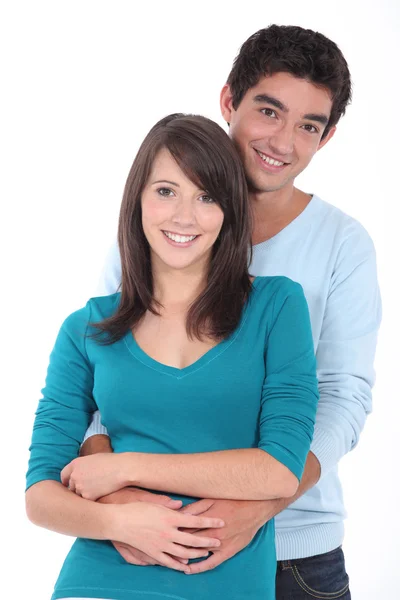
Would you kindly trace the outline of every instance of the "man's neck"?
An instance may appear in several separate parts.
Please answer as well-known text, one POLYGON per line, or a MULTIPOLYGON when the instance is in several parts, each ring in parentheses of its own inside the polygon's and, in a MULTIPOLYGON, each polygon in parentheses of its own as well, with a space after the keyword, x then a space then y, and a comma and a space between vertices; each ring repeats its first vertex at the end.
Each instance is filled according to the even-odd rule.
POLYGON ((309 203, 312 196, 303 192, 295 187, 291 188, 257 194, 258 193, 250 193, 250 198, 253 214, 254 225, 253 230, 252 241, 253 245, 258 244, 275 236, 301 214, 309 203))

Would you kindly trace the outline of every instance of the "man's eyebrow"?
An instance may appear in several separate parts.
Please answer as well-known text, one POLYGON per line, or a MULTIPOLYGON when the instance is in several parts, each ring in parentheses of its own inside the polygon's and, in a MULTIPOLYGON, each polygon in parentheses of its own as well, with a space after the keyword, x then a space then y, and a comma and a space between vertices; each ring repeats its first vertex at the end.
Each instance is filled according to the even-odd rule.
POLYGON ((311 120, 319 123, 325 126, 328 124, 329 119, 326 115, 322 114, 319 114, 309 113, 303 116, 303 118, 307 120, 311 120))
MULTIPOLYGON (((274 97, 270 96, 266 94, 260 94, 253 98, 254 102, 259 104, 263 104, 267 103, 279 109, 283 112, 287 113, 289 110, 281 101, 274 97)), ((319 123, 325 126, 329 123, 329 118, 325 114, 307 113, 302 118, 307 120, 311 120, 319 123)))
POLYGON ((253 99, 254 102, 260 104, 268 103, 283 111, 284 112, 288 112, 288 108, 279 100, 278 99, 273 97, 266 94, 257 94, 253 99))
POLYGON ((156 180, 158 181, 151 182, 151 186, 152 185, 160 183, 165 183, 179 187, 179 184, 175 182, 167 180, 156 180))

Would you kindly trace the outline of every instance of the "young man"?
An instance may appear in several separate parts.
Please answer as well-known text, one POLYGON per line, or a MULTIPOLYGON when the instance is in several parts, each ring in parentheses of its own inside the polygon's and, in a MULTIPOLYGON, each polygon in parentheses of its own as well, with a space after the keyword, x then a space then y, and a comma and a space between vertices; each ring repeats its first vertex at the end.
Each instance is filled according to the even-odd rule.
MULTIPOLYGON (((222 540, 221 547, 206 560, 192 565, 193 574, 216 567, 245 547, 264 523, 275 517, 278 567, 276 595, 278 599, 319 597, 349 599, 351 594, 342 551, 344 508, 337 468, 339 460, 356 445, 371 407, 371 390, 374 380, 373 362, 381 311, 374 247, 369 236, 358 222, 314 195, 307 194, 294 187, 294 180, 307 166, 316 152, 331 139, 351 97, 350 75, 346 61, 336 45, 321 34, 298 27, 273 25, 254 34, 243 45, 221 94, 221 111, 245 165, 254 217, 252 274, 257 275, 285 275, 302 284, 309 304, 318 369, 320 399, 313 443, 298 492, 293 498, 263 502, 243 502, 205 499, 182 509, 188 512, 223 518, 227 527, 211 532, 222 540)), ((112 450, 97 413, 83 448, 83 453, 112 450)), ((103 293, 114 293, 120 284, 119 250, 115 246, 104 272, 103 293)), ((156 496, 142 490, 123 490, 103 501, 118 502, 141 500, 169 503, 169 498, 156 496)), ((146 556, 131 548, 119 548, 120 553, 130 562, 147 564, 146 556)))

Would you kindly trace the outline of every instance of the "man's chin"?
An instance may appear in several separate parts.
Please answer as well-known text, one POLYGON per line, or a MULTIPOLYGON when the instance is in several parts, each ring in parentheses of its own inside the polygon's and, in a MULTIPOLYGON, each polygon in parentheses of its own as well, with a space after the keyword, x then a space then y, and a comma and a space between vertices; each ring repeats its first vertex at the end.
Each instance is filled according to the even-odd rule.
POLYGON ((293 185, 293 181, 289 180, 278 182, 277 181, 274 185, 271 181, 268 185, 264 182, 248 181, 248 188, 250 194, 260 194, 272 192, 276 192, 293 185))

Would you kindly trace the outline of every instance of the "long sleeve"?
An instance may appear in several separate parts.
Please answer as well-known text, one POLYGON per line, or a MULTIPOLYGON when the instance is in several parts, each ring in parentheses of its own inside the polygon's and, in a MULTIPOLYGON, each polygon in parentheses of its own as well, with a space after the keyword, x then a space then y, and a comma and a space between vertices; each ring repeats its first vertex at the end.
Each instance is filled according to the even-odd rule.
POLYGON ((86 351, 86 331, 90 318, 90 304, 84 308, 70 315, 62 325, 51 355, 44 389, 42 391, 43 396, 39 403, 34 424, 27 477, 27 488, 39 481, 48 479, 60 481, 60 471, 72 460, 78 456, 80 443, 87 428, 92 414, 97 408, 92 395, 93 385, 93 373, 86 351))
POLYGON ((368 415, 372 408, 372 388, 375 377, 373 365, 378 331, 381 319, 381 302, 377 278, 375 251, 371 240, 363 228, 352 225, 345 233, 333 274, 320 337, 316 353, 320 396, 313 443, 311 449, 321 463, 321 478, 345 455, 356 446, 368 415))
POLYGON ((312 439, 318 398, 318 388, 315 359, 310 320, 307 303, 301 285, 291 282, 285 299, 276 300, 277 314, 268 335, 266 361, 266 379, 263 387, 260 423, 260 440, 259 447, 267 452, 291 470, 300 481, 312 439))
POLYGON ((89 426, 82 440, 82 444, 89 438, 95 435, 101 434, 108 436, 108 432, 107 428, 102 425, 101 420, 101 413, 97 410, 93 415, 89 426))

